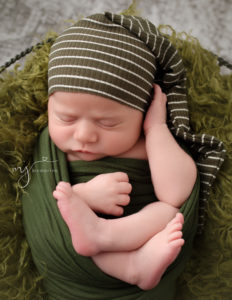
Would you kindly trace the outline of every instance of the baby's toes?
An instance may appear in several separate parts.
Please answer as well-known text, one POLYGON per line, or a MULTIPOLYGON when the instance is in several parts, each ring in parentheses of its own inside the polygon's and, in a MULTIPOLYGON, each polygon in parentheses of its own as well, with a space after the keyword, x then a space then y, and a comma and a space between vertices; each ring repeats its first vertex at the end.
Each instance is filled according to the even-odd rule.
POLYGON ((167 227, 171 228, 175 227, 176 224, 178 224, 178 226, 183 226, 184 220, 184 218, 182 214, 181 213, 177 213, 175 217, 167 224, 167 227))
POLYGON ((169 232, 170 234, 174 232, 181 231, 183 227, 183 224, 181 223, 177 223, 173 224, 173 225, 169 227, 169 232))
POLYGON ((65 200, 71 196, 72 194, 72 189, 70 183, 66 182, 59 182, 57 186, 56 185, 56 189, 53 193, 53 196, 58 200, 65 200))
POLYGON ((54 190, 53 193, 53 197, 58 201, 64 201, 68 199, 67 195, 62 191, 60 190, 54 190))
POLYGON ((70 183, 61 181, 57 186, 56 189, 63 192, 64 193, 69 197, 71 197, 71 196, 73 192, 72 188, 70 183))
POLYGON ((174 232, 170 234, 169 234, 168 238, 168 242, 171 242, 178 239, 181 239, 183 235, 182 231, 176 231, 174 232))
POLYGON ((179 222, 183 224, 184 222, 184 217, 182 213, 178 212, 176 216, 176 218, 177 218, 179 222))
POLYGON ((70 183, 62 181, 60 181, 56 187, 56 190, 63 191, 64 192, 68 190, 70 187, 71 189, 71 187, 70 183))

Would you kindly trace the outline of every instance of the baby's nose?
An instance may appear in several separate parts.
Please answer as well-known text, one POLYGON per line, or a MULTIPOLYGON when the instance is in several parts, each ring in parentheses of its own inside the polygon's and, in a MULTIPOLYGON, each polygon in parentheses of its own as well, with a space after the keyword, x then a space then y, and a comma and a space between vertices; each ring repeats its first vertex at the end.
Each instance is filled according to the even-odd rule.
POLYGON ((77 125, 75 129, 74 138, 75 139, 82 143, 93 143, 97 141, 97 133, 96 126, 91 122, 86 120, 82 120, 77 122, 77 125))

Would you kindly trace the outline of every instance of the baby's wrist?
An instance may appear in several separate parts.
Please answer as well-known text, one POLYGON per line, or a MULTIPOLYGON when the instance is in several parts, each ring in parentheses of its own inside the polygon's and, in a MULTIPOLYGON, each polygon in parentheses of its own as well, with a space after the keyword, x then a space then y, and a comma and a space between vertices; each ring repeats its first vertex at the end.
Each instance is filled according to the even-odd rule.
POLYGON ((169 130, 167 124, 165 123, 154 123, 153 125, 148 128, 144 131, 146 138, 149 135, 155 133, 153 134, 159 133, 161 133, 159 132, 167 129, 169 130))

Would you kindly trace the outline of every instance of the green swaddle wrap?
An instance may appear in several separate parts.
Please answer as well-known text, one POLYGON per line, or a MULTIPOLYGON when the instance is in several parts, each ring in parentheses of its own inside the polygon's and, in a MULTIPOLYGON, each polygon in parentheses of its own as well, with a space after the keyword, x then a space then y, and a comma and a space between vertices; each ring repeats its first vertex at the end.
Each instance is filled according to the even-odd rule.
POLYGON ((175 283, 191 254, 192 243, 197 227, 198 217, 199 179, 198 177, 190 197, 181 209, 185 219, 183 230, 185 242, 181 252, 175 261, 167 270, 158 286, 148 291, 144 291, 135 286, 130 285, 107 275, 100 270, 91 259, 77 254, 72 245, 69 230, 61 216, 52 193, 59 181, 68 181, 72 184, 87 181, 99 174, 120 171, 127 173, 132 185, 131 202, 125 209, 125 215, 134 213, 150 202, 157 201, 153 189, 148 162, 144 160, 120 158, 105 158, 98 161, 87 162, 83 161, 67 162, 66 155, 57 148, 50 139, 47 126, 43 131, 36 145, 29 180, 22 199, 24 226, 27 239, 31 249, 34 262, 40 274, 43 278, 45 288, 50 300, 103 299, 142 299, 146 300, 153 299, 174 299, 175 291, 175 283))

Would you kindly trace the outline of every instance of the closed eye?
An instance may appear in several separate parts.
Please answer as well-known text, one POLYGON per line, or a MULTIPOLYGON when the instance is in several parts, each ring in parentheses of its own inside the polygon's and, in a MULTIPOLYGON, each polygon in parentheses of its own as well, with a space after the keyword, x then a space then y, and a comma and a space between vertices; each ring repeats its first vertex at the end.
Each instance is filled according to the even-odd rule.
POLYGON ((77 118, 75 117, 63 115, 57 115, 58 120, 59 120, 65 123, 71 123, 75 121, 76 121, 77 118))
POLYGON ((97 121, 99 122, 98 123, 103 126, 106 127, 107 127, 111 128, 116 126, 120 123, 118 121, 110 119, 101 119, 97 121))

